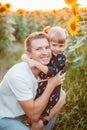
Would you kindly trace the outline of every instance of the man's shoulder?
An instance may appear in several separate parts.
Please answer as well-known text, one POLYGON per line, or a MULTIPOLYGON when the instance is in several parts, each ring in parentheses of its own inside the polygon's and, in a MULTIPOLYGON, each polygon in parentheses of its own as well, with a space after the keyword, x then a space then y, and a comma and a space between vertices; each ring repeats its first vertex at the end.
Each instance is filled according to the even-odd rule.
POLYGON ((31 79, 31 73, 29 68, 27 64, 28 63, 23 63, 25 62, 21 63, 23 62, 16 64, 9 69, 5 76, 5 77, 8 81, 13 83, 18 82, 22 81, 20 82, 26 82, 27 79, 27 81, 31 79))
POLYGON ((27 63, 23 62, 19 62, 21 63, 18 63, 14 65, 8 70, 7 75, 16 75, 21 74, 19 75, 24 75, 24 74, 29 72, 29 68, 27 63))
POLYGON ((20 70, 22 69, 22 70, 26 68, 28 67, 26 66, 28 66, 26 62, 19 62, 21 63, 17 63, 10 68, 9 70, 16 70, 14 69, 18 70, 16 69, 20 70))

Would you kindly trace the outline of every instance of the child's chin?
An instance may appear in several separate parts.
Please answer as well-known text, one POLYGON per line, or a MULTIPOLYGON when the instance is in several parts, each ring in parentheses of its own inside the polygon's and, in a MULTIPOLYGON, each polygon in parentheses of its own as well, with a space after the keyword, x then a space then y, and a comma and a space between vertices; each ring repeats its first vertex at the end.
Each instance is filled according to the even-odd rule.
POLYGON ((60 53, 53 53, 54 56, 56 56, 60 53))

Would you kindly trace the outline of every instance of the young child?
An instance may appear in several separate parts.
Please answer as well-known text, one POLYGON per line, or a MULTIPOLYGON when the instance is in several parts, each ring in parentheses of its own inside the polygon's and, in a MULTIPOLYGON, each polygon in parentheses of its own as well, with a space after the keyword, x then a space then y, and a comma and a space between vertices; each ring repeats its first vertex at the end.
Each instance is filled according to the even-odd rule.
MULTIPOLYGON (((47 65, 49 66, 45 66, 40 63, 38 63, 38 62, 28 58, 28 54, 26 54, 22 55, 22 60, 28 62, 28 63, 31 67, 34 66, 38 68, 38 69, 42 71, 39 76, 40 76, 40 81, 38 82, 38 86, 37 93, 35 99, 39 97, 42 94, 46 87, 47 81, 47 79, 54 76, 60 71, 62 72, 60 73, 65 73, 65 70, 66 58, 64 54, 65 48, 66 50, 67 42, 66 44, 67 36, 67 32, 62 28, 58 26, 54 27, 46 27, 44 30, 44 32, 48 34, 50 46, 52 53, 52 57, 49 64, 47 65)), ((57 86, 54 90, 51 95, 48 103, 47 106, 42 114, 42 116, 46 116, 50 114, 50 111, 58 101, 60 96, 61 86, 60 84, 59 86, 57 86)))

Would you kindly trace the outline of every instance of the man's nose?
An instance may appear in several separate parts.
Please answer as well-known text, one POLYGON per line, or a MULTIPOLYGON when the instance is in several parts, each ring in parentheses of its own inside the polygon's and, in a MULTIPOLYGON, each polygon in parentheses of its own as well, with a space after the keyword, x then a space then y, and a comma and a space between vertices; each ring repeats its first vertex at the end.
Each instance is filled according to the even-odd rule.
POLYGON ((44 54, 48 54, 48 51, 45 49, 44 48, 42 53, 44 54))

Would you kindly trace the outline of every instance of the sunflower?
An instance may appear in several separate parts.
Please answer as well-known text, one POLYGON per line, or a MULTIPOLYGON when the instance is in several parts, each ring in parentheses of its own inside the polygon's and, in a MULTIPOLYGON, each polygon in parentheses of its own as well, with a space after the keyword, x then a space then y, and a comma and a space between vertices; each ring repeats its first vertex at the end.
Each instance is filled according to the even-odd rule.
POLYGON ((3 5, 1 8, 0 6, 0 14, 3 13, 7 12, 6 11, 6 9, 3 5))
POLYGON ((11 6, 11 4, 10 3, 6 3, 4 6, 7 8, 10 8, 11 6))
POLYGON ((64 0, 66 4, 70 5, 70 7, 73 3, 77 3, 77 0, 64 0))
POLYGON ((0 1, 0 7, 2 7, 2 3, 0 1))
POLYGON ((73 3, 71 7, 72 7, 72 12, 75 16, 76 15, 79 13, 79 9, 78 8, 80 4, 74 3, 73 3))
POLYGON ((68 21, 67 25, 70 33, 73 37, 74 36, 78 34, 78 18, 76 16, 74 17, 69 21, 68 21))
POLYGON ((25 11, 22 9, 18 9, 17 12, 18 14, 23 15, 25 11))
POLYGON ((43 20, 41 23, 42 26, 47 24, 47 21, 43 20))
POLYGON ((49 16, 49 12, 48 11, 44 11, 43 14, 45 16, 49 16))
POLYGON ((31 17, 34 18, 38 17, 37 16, 36 11, 32 11, 31 13, 31 17))
POLYGON ((51 12, 53 16, 56 16, 57 15, 57 11, 56 10, 52 10, 51 12))

